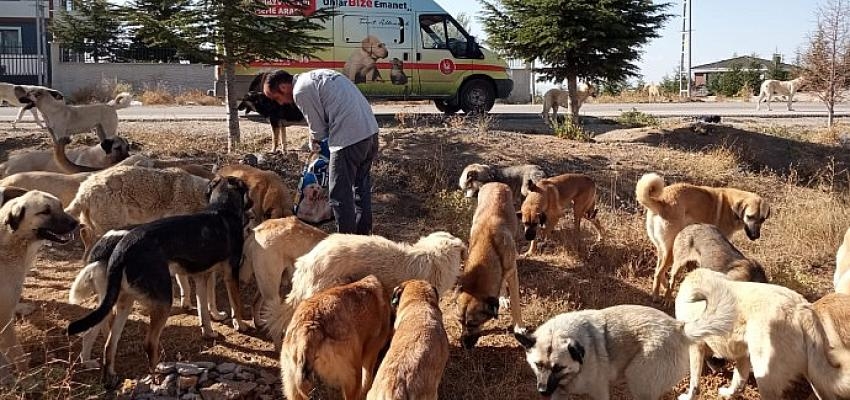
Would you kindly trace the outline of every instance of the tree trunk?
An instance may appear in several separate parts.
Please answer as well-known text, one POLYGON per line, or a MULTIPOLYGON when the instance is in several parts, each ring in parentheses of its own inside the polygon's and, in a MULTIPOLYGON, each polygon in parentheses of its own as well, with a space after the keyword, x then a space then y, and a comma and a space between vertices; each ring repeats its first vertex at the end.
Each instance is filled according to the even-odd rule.
POLYGON ((567 77, 567 88, 569 100, 570 117, 571 117, 573 123, 578 124, 580 123, 579 118, 579 105, 577 80, 577 76, 571 73, 567 77))
POLYGON ((229 154, 234 151, 240 142, 240 130, 237 106, 238 99, 233 86, 233 82, 235 75, 235 65, 231 62, 226 62, 223 64, 225 87, 225 95, 227 110, 228 134, 228 145, 227 150, 229 154))
POLYGON ((828 127, 832 129, 834 122, 834 100, 831 100, 827 102, 828 119, 828 127))

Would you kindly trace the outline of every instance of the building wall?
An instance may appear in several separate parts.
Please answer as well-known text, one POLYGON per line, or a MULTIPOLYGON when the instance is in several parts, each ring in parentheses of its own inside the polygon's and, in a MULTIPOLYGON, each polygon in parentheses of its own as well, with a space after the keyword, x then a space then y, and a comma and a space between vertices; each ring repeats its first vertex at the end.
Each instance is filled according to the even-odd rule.
POLYGON ((513 82, 513 88, 509 97, 503 101, 507 103, 531 103, 531 75, 530 71, 524 68, 509 68, 509 74, 513 82))
POLYGON ((139 93, 147 88, 164 87, 173 93, 177 93, 192 89, 197 89, 205 91, 212 89, 214 82, 214 67, 200 64, 157 64, 123 63, 117 64, 70 63, 54 62, 53 67, 53 88, 69 95, 82 88, 96 86, 105 81, 110 82, 123 82, 130 83, 133 87, 139 93))
MULTIPOLYGON (((0 18, 0 27, 20 28, 21 34, 21 38, 22 54, 36 54, 37 40, 36 23, 34 19, 24 18, 0 18)), ((11 1, 4 1, 0 0, 0 6, 11 1)), ((4 15, 1 12, 0 15, 4 15)))

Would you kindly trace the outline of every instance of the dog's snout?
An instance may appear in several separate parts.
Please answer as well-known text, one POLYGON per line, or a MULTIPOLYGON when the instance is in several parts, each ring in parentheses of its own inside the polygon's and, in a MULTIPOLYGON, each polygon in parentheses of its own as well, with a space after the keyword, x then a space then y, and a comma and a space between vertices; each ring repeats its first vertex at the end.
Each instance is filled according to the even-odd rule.
POLYGON ((536 237, 536 227, 534 226, 527 226, 524 231, 524 235, 526 240, 530 241, 535 239, 536 237))
POLYGON ((479 338, 479 335, 475 334, 468 334, 463 336, 462 335, 461 341, 464 349, 471 349, 475 347, 479 338))
POLYGON ((550 386, 548 381, 546 382, 538 382, 537 386, 537 390, 540 395, 543 396, 547 397, 551 396, 554 392, 557 386, 551 385, 550 386))
POLYGON ((745 226, 745 232, 748 238, 752 241, 754 241, 760 238, 760 229, 758 228, 750 228, 749 226, 745 226))

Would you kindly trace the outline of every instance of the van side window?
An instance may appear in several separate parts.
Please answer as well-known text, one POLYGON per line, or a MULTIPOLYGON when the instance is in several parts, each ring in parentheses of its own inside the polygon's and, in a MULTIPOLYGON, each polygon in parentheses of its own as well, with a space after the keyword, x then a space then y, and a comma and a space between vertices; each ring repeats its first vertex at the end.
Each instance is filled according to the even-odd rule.
POLYGON ((473 56, 470 52, 471 46, 468 46, 472 40, 460 26, 452 19, 446 15, 423 15, 419 16, 423 49, 445 49, 450 51, 455 58, 470 58, 473 56))

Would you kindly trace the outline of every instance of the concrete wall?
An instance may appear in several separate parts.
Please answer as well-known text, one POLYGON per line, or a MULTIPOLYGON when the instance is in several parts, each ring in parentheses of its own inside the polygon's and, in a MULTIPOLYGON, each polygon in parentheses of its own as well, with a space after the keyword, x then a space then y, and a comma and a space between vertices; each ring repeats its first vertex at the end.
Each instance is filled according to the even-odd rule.
POLYGON ((104 80, 131 83, 137 92, 160 85, 175 93, 191 89, 199 89, 205 91, 213 89, 214 81, 214 66, 194 64, 142 64, 130 63, 102 64, 53 62, 53 72, 52 87, 69 95, 81 88, 99 85, 104 80))
POLYGON ((512 68, 508 71, 510 76, 513 81, 513 89, 509 97, 503 101, 507 103, 521 103, 523 104, 531 102, 531 74, 529 70, 523 69, 512 68))

